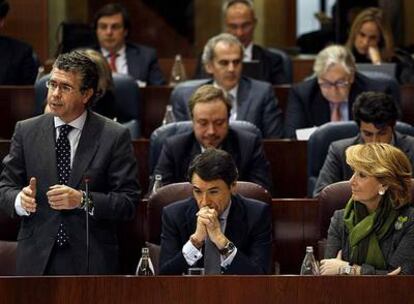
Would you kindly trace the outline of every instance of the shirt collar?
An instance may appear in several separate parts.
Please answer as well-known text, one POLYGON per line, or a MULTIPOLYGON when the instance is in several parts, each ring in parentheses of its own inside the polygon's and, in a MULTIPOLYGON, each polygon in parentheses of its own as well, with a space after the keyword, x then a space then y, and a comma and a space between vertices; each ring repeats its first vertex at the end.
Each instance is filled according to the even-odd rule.
MULTIPOLYGON (((79 117, 69 123, 68 124, 69 125, 76 129, 82 130, 86 121, 87 113, 86 109, 79 117)), ((55 128, 57 128, 63 125, 67 124, 63 120, 56 116, 54 118, 54 122, 55 128)))
POLYGON ((253 57, 253 42, 251 42, 244 50, 244 54, 243 61, 252 61, 253 57))
MULTIPOLYGON (((119 56, 124 56, 126 51, 126 48, 125 43, 121 48, 121 49, 116 52, 118 55, 119 56)), ((104 57, 107 58, 111 55, 110 54, 109 50, 105 49, 106 48, 101 48, 101 51, 104 57)))
POLYGON ((221 214, 219 217, 220 222, 221 221, 225 221, 226 223, 229 213, 232 202, 231 198, 230 197, 230 201, 227 207, 221 214))
MULTIPOLYGON (((225 92, 228 94, 230 94, 235 98, 233 99, 237 100, 237 94, 238 88, 238 84, 235 86, 230 90, 225 92)), ((214 87, 223 89, 225 91, 221 86, 220 87, 216 81, 214 81, 213 84, 214 87)))

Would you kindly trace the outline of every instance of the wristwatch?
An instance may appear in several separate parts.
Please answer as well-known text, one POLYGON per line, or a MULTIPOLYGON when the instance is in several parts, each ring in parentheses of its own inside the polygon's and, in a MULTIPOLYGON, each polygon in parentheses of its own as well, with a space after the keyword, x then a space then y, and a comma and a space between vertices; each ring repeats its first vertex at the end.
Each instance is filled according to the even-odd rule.
POLYGON ((236 247, 235 246, 230 240, 220 251, 219 249, 219 252, 221 255, 228 256, 234 251, 236 247))
POLYGON ((90 215, 93 215, 94 211, 94 206, 93 201, 91 195, 88 196, 90 197, 87 197, 86 192, 81 190, 82 196, 80 204, 79 209, 83 209, 86 210, 86 203, 88 203, 88 210, 90 215))
POLYGON ((356 268, 350 265, 345 265, 340 268, 339 274, 342 275, 356 275, 356 268))

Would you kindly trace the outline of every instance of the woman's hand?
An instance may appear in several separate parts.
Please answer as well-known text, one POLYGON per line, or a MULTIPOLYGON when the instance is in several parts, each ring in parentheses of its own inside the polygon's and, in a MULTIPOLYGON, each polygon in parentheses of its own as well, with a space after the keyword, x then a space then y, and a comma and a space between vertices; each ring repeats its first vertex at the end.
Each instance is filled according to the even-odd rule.
POLYGON ((350 265, 349 264, 349 263, 345 261, 342 260, 342 252, 341 249, 338 253, 336 258, 326 259, 321 260, 320 265, 320 274, 323 275, 337 275, 339 274, 342 267, 350 265))

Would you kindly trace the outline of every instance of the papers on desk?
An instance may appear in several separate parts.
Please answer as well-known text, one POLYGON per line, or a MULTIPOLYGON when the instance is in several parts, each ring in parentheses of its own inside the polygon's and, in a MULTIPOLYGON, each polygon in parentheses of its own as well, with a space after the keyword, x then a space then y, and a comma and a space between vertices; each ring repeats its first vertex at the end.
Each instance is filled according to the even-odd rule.
POLYGON ((317 128, 318 127, 310 127, 312 128, 308 128, 298 129, 296 130, 296 134, 297 140, 303 140, 307 141, 311 135, 317 128))

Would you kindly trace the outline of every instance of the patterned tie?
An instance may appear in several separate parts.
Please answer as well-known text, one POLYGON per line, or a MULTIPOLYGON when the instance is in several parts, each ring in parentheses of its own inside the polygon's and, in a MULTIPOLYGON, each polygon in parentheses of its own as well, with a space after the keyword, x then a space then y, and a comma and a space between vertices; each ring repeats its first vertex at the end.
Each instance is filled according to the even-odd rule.
MULTIPOLYGON (((59 184, 63 185, 67 184, 69 179, 71 170, 70 163, 71 154, 70 147, 70 143, 67 137, 68 133, 72 130, 73 127, 69 125, 62 125, 59 130, 59 136, 56 142, 56 151, 57 169, 59 184)), ((64 224, 61 222, 56 238, 57 246, 62 247, 68 244, 69 238, 65 230, 64 224)))
POLYGON ((332 122, 336 122, 341 121, 342 117, 341 118, 341 113, 340 108, 342 103, 331 103, 331 120, 332 122))

